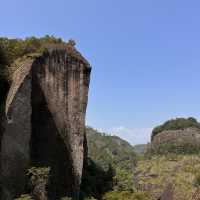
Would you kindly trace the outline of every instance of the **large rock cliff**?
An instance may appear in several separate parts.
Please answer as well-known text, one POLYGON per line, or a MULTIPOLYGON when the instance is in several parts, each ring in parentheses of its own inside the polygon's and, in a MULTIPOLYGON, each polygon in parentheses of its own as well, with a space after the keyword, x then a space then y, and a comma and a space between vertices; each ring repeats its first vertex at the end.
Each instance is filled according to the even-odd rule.
POLYGON ((48 195, 50 199, 58 199, 64 196, 71 196, 77 200, 81 181, 84 158, 86 153, 85 120, 85 115, 86 111, 91 68, 88 62, 77 52, 73 46, 67 48, 61 45, 54 45, 45 50, 42 54, 36 57, 28 57, 21 62, 14 74, 12 84, 6 102, 6 107, 5 111, 6 119, 1 144, 1 181, 2 191, 1 200, 11 200, 26 190, 27 179, 26 174, 28 169, 33 166, 40 167, 50 167, 50 179, 48 185, 48 195))
POLYGON ((200 129, 195 127, 190 127, 186 128, 177 130, 166 130, 159 133, 153 137, 149 150, 155 153, 165 154, 166 153, 174 153, 183 154, 188 153, 198 153, 200 150, 200 129))

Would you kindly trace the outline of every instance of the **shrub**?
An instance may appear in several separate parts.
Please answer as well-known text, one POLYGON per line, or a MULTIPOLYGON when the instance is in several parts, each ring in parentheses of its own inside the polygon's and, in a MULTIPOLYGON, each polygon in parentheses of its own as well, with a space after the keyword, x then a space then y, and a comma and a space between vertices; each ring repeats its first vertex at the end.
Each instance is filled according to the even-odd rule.
POLYGON ((148 197, 143 193, 142 192, 138 192, 134 193, 126 191, 121 192, 117 191, 111 191, 113 192, 106 193, 103 198, 103 200, 123 200, 121 199, 126 200, 152 200, 148 197))
POLYGON ((72 200, 72 198, 68 197, 65 197, 61 198, 61 200, 72 200))
POLYGON ((134 188, 133 187, 133 174, 128 171, 118 168, 116 170, 116 176, 114 178, 114 189, 118 191, 129 191, 133 192, 134 188))
POLYGON ((33 167, 29 169, 27 175, 30 177, 31 181, 31 182, 34 186, 37 181, 38 180, 44 180, 45 182, 47 181, 49 177, 50 167, 33 167))
POLYGON ((17 200, 33 200, 33 198, 28 194, 24 194, 22 195, 18 198, 14 199, 17 200))
MULTIPOLYGON (((47 46, 53 44, 67 44, 61 40, 63 39, 57 38, 53 36, 46 35, 46 36, 41 38, 31 37, 27 38, 23 40, 21 39, 10 39, 2 37, 0 37, 0 89, 1 93, 0 98, 0 113, 5 110, 4 109, 5 98, 6 98, 9 87, 11 81, 10 79, 12 72, 16 69, 13 69, 13 65, 11 68, 11 65, 15 60, 24 56, 31 53, 39 53, 43 52, 45 46, 47 46)), ((73 44, 75 45, 75 41, 73 44)))
POLYGON ((200 173, 196 174, 196 175, 194 179, 194 186, 199 187, 200 185, 200 173))
POLYGON ((200 152, 200 145, 198 144, 194 144, 190 142, 185 141, 183 142, 177 142, 169 141, 171 142, 162 143, 158 145, 152 145, 148 148, 146 153, 145 156, 149 156, 157 154, 163 155, 172 154, 184 154, 182 155, 189 154, 199 154, 200 152))

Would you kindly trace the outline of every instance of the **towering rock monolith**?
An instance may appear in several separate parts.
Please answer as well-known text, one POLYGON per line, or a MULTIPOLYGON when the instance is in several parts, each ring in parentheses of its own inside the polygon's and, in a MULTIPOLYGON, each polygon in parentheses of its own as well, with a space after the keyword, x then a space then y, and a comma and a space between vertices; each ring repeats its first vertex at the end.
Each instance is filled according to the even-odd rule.
POLYGON ((48 186, 48 193, 49 199, 59 199, 64 196, 71 196, 76 200, 78 197, 82 174, 83 165, 85 154, 85 131, 85 118, 87 103, 91 68, 89 64, 73 46, 74 45, 56 45, 48 47, 41 55, 26 57, 19 65, 13 76, 12 84, 6 102, 6 119, 5 130, 2 137, 1 146, 1 181, 2 191, 1 200, 10 200, 26 191, 27 185, 27 170, 32 167, 50 167, 50 176, 48 186))

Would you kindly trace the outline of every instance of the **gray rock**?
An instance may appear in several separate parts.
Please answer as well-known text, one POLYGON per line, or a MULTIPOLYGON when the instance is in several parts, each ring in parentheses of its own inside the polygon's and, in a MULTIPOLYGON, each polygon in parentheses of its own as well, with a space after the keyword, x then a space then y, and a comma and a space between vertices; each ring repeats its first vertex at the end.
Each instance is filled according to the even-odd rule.
POLYGON ((12 85, 9 92, 6 103, 6 119, 5 130, 2 137, 1 146, 1 179, 2 191, 1 200, 12 200, 15 196, 24 192, 27 183, 26 176, 27 169, 32 166, 47 167, 51 167, 48 194, 52 199, 57 199, 63 196, 70 196, 78 198, 81 181, 84 158, 86 153, 85 130, 85 116, 87 104, 90 75, 91 68, 87 61, 74 49, 73 54, 67 49, 62 46, 57 46, 49 48, 43 55, 34 58, 28 57, 20 66, 14 74, 12 85))

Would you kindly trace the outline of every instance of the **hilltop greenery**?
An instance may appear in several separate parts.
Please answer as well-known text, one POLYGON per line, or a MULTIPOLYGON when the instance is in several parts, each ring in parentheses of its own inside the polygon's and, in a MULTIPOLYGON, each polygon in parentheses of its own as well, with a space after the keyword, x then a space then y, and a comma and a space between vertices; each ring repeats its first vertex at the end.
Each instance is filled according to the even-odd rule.
POLYGON ((4 102, 11 82, 11 75, 14 69, 13 68, 12 70, 13 66, 11 67, 12 63, 18 59, 30 54, 42 52, 45 48, 47 45, 56 44, 67 44, 60 38, 56 38, 53 36, 46 35, 45 37, 38 38, 34 37, 30 37, 23 39, 11 39, 4 37, 0 37, 0 89, 1 93, 0 98, 0 112, 2 112, 4 106, 4 102))
POLYGON ((155 136, 159 133, 163 131, 170 130, 178 130, 187 128, 192 127, 199 128, 200 130, 200 124, 195 118, 191 117, 189 118, 180 118, 172 119, 159 126, 155 127, 152 132, 152 137, 151 137, 153 140, 154 136, 155 136))
POLYGON ((13 62, 18 58, 23 57, 23 56, 31 53, 35 53, 41 51, 46 45, 53 44, 61 44, 65 42, 60 38, 56 38, 53 36, 46 35, 46 36, 39 38, 34 37, 30 37, 23 39, 11 39, 4 37, 0 38, 0 45, 1 51, 3 51, 5 55, 6 62, 7 64, 11 64, 13 62))
POLYGON ((111 136, 104 133, 101 133, 96 130, 92 129, 94 128, 87 127, 86 134, 87 132, 88 149, 89 157, 96 163, 104 169, 108 169, 109 164, 113 166, 114 168, 118 168, 126 170, 132 172, 137 161, 137 156, 135 152, 134 147, 132 146, 127 142, 116 136, 111 136))
POLYGON ((157 199, 164 190, 169 183, 173 183, 174 195, 175 199, 182 200, 190 200, 200 183, 200 159, 198 155, 186 155, 168 154, 166 155, 158 156, 154 156, 149 159, 145 159, 138 161, 137 167, 135 171, 135 185, 137 189, 142 191, 147 194, 153 199, 157 199))
POLYGON ((137 156, 135 152, 133 147, 127 142, 118 137, 105 134, 93 129, 94 128, 87 127, 86 131, 87 135, 88 145, 88 153, 91 160, 85 175, 83 179, 83 186, 88 189, 82 188, 87 194, 89 194, 97 199, 110 200, 117 200, 121 199, 126 200, 151 200, 142 192, 137 192, 134 186, 133 175, 136 166, 137 160, 137 156))

